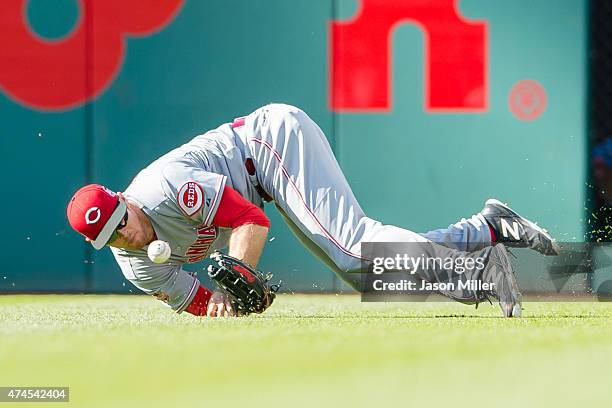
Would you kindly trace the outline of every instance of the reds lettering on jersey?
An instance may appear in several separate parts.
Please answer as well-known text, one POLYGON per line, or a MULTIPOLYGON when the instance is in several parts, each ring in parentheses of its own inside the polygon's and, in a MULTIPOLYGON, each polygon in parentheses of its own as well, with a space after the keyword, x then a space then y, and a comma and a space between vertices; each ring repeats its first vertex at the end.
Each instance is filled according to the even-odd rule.
POLYGON ((217 232, 215 227, 200 227, 196 229, 197 233, 197 238, 195 242, 187 249, 186 254, 188 258, 187 262, 192 263, 198 262, 204 259, 210 248, 212 244, 217 238, 217 232))

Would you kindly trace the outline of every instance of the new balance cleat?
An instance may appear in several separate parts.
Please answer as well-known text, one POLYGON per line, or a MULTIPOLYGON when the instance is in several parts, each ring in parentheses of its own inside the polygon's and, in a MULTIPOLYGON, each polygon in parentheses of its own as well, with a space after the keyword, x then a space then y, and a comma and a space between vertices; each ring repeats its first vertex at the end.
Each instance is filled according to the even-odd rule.
POLYGON ((540 227, 535 223, 519 215, 505 204, 496 199, 490 199, 486 201, 485 206, 481 213, 494 231, 496 236, 497 242, 505 244, 509 247, 524 248, 530 248, 545 255, 558 255, 560 251, 559 246, 546 230, 540 227))

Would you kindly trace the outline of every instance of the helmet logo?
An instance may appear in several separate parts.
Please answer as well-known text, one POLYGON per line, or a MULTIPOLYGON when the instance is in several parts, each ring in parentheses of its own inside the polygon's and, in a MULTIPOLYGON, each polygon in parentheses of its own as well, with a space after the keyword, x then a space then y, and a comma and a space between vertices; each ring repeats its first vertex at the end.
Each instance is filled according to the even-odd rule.
POLYGON ((85 220, 88 225, 90 224, 94 224, 100 220, 101 214, 100 209, 97 207, 92 207, 86 212, 85 216, 85 220), (91 214, 95 212, 95 218, 91 220, 91 214))

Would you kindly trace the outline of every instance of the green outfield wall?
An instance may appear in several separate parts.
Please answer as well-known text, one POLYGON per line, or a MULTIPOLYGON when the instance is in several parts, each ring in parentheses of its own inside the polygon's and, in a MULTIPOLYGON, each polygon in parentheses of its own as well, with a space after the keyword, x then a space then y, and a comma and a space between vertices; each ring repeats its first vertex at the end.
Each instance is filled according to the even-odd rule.
MULTIPOLYGON (((172 0, 155 2, 40 0, 3 2, 0 26, 4 49, 0 52, 0 143, 4 192, 1 244, 6 253, 0 272, 0 292, 47 291, 136 291, 122 276, 108 249, 95 253, 68 225, 64 209, 72 193, 84 183, 96 182, 121 191, 142 167, 172 148, 201 133, 270 102, 291 103, 304 109, 324 130, 359 201, 371 217, 420 232, 441 227, 481 210, 485 198, 498 197, 539 221, 561 240, 583 241, 586 187, 587 7, 585 0, 532 1, 441 0, 437 1, 327 0, 172 0)), ((326 267, 311 256, 290 233, 272 205, 266 209, 273 223, 261 266, 283 280, 288 291, 340 290, 344 287, 326 267)), ((538 287, 526 272, 519 276, 524 287, 538 287)))

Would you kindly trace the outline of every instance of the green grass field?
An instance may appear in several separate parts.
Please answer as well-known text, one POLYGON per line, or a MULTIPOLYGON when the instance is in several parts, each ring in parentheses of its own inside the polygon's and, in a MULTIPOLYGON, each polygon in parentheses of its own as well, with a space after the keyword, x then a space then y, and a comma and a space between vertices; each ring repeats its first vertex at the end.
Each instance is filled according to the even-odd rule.
MULTIPOLYGON (((361 303, 358 296, 281 295, 266 315, 232 319, 199 319, 186 314, 177 316, 146 296, 35 296, 0 296, 0 386, 70 386, 72 406, 84 407, 151 406, 181 407, 284 406, 377 406, 394 404, 409 406, 437 406, 444 403, 454 406, 566 406, 609 405, 612 363, 612 303, 526 303, 523 319, 500 319, 498 307, 483 305, 478 309, 454 303, 361 303)), ((18 406, 42 406, 38 403, 18 406)))

